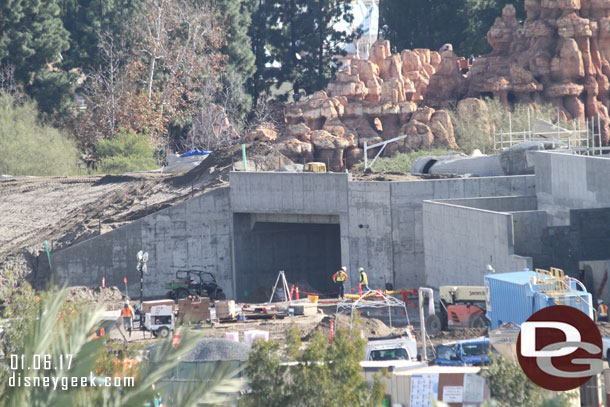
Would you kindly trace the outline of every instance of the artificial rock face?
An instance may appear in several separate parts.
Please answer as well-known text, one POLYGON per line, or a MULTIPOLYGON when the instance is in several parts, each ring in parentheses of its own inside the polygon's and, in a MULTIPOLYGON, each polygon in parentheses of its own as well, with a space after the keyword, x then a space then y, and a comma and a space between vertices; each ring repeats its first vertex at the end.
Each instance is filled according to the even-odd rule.
POLYGON ((493 51, 475 61, 468 79, 468 96, 493 95, 506 104, 510 102, 537 103, 550 102, 559 108, 568 119, 579 119, 583 122, 587 118, 601 115, 602 144, 607 145, 610 137, 608 111, 610 103, 610 0, 525 0, 526 20, 520 24, 515 17, 515 8, 511 5, 506 6, 489 31, 487 37, 493 51))
POLYGON ((438 86, 452 80, 455 72, 459 74, 456 61, 454 68, 437 52, 426 49, 404 50, 399 54, 392 54, 389 41, 378 41, 371 48, 369 61, 352 57, 344 58, 342 69, 324 91, 317 92, 307 99, 287 105, 285 115, 287 129, 278 140, 281 151, 295 162, 315 160, 328 163, 331 170, 336 171, 351 167, 363 158, 364 142, 370 145, 405 134, 410 136, 397 143, 387 145, 383 155, 390 155, 398 151, 404 152, 434 145, 457 148, 452 125, 448 113, 424 106, 424 97, 433 77, 439 68, 447 72, 447 78, 439 76, 438 86))

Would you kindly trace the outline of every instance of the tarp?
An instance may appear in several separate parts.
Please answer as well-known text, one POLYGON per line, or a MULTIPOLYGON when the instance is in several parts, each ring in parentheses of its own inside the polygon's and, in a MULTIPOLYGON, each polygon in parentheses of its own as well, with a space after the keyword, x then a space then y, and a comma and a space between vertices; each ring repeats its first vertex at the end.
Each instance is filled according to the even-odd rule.
POLYGON ((187 152, 180 155, 180 157, 186 157, 198 155, 206 155, 211 154, 211 151, 205 150, 195 149, 194 149, 187 151, 187 152))

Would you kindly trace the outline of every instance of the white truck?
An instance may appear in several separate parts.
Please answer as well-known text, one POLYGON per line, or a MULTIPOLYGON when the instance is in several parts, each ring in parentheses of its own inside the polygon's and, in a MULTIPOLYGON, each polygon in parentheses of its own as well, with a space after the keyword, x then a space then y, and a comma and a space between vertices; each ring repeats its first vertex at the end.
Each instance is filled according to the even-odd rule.
POLYGON ((417 361, 417 343, 411 327, 407 327, 405 335, 397 337, 383 339, 371 339, 365 348, 366 355, 365 360, 370 361, 404 360, 411 361, 417 361))

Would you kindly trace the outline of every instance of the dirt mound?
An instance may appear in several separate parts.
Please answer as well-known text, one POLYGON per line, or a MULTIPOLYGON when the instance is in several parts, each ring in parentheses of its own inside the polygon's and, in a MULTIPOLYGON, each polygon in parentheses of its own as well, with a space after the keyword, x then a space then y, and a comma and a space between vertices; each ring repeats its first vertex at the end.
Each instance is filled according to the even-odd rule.
MULTIPOLYGON (((238 145, 214 151, 201 164, 185 174, 168 180, 173 186, 199 186, 203 185, 207 187, 224 182, 228 182, 228 175, 235 163, 242 162, 242 150, 241 145, 238 145)), ((246 160, 250 171, 272 171, 284 166, 293 164, 293 162, 277 150, 274 146, 264 143, 254 143, 246 146, 246 160)))
POLYGON ((125 175, 105 175, 97 181, 91 185, 96 186, 97 186, 115 183, 121 183, 134 181, 138 181, 140 179, 138 178, 133 176, 125 175))
MULTIPOLYGON (((360 316, 362 323, 362 332, 365 338, 380 338, 403 333, 405 331, 400 328, 391 328, 382 321, 375 318, 369 318, 360 316)), ((322 333, 326 337, 330 337, 330 321, 334 322, 335 326, 335 329, 349 329, 351 325, 350 316, 343 314, 339 314, 335 316, 325 316, 322 320, 315 329, 314 329, 303 338, 304 342, 310 340, 313 333, 317 331, 322 333)))
POLYGON ((125 299, 129 299, 129 297, 124 296, 116 286, 103 288, 99 287, 91 288, 83 286, 74 286, 66 289, 68 291, 66 300, 74 302, 82 302, 94 304, 100 302, 104 304, 107 310, 113 310, 120 309, 124 303, 125 299))

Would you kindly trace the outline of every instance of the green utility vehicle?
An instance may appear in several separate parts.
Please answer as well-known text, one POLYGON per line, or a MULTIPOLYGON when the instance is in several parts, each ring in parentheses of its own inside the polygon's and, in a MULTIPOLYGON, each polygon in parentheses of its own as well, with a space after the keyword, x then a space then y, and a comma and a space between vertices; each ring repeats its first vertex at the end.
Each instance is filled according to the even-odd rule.
POLYGON ((176 272, 176 278, 166 283, 165 287, 168 291, 168 297, 174 299, 181 299, 192 295, 208 297, 213 301, 226 299, 226 296, 222 288, 218 285, 214 276, 212 273, 198 270, 182 270, 176 272))

